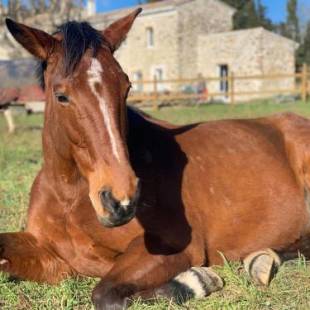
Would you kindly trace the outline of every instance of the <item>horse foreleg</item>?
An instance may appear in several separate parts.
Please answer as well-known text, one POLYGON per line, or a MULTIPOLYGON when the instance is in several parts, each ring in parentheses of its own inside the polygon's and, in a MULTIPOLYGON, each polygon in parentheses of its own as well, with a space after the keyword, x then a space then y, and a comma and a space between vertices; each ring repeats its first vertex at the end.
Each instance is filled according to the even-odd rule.
POLYGON ((180 274, 191 267, 191 262, 189 254, 183 251, 173 254, 162 255, 158 254, 152 254, 146 249, 142 238, 138 238, 141 240, 135 240, 124 254, 119 256, 110 272, 102 280, 93 291, 92 298, 96 308, 101 310, 106 309, 122 309, 128 306, 130 298, 139 297, 148 299, 152 298, 161 297, 175 298, 180 301, 179 295, 185 295, 182 293, 188 293, 192 290, 198 290, 203 291, 204 296, 208 294, 202 282, 208 283, 212 283, 213 289, 218 286, 222 287, 222 282, 214 275, 209 274, 204 278, 200 271, 191 270, 189 275, 186 273, 180 274), (188 283, 188 290, 183 286, 188 283))
POLYGON ((211 268, 207 267, 193 267, 188 270, 179 274, 167 283, 157 288, 137 293, 132 298, 141 298, 144 300, 151 300, 155 298, 161 298, 172 299, 175 303, 181 304, 192 298, 202 298, 207 296, 216 291, 222 289, 224 285, 223 281, 211 268))
POLYGON ((27 232, 19 232, 17 233, 4 233, 0 234, 0 270, 20 279, 41 282, 55 283, 73 274, 72 270, 66 262, 56 255, 48 244, 41 243, 31 234, 27 232))

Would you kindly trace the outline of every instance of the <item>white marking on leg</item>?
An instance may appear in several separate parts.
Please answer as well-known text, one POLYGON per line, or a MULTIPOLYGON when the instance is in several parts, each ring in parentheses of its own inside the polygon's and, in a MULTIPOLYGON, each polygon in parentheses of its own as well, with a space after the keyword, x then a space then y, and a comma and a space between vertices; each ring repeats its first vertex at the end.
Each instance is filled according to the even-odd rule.
POLYGON ((99 103, 99 106, 105 122, 110 140, 111 141, 112 151, 115 156, 120 163, 120 158, 119 153, 117 147, 116 140, 113 133, 112 129, 110 116, 106 102, 100 95, 97 91, 95 86, 97 82, 99 85, 102 81, 101 75, 103 71, 100 63, 96 58, 92 58, 92 61, 90 67, 87 72, 89 77, 88 79, 89 85, 93 93, 97 99, 99 103))
POLYGON ((189 270, 180 274, 173 279, 181 284, 186 286, 192 290, 195 296, 195 297, 200 298, 205 297, 206 293, 204 289, 202 284, 196 274, 194 273, 190 270, 189 270))

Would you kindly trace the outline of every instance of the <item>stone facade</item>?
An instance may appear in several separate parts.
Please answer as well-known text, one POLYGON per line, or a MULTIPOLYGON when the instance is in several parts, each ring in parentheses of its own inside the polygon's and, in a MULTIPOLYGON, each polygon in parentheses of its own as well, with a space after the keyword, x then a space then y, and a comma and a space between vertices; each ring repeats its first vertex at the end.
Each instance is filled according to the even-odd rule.
MULTIPOLYGON (((142 5, 143 10, 135 22, 130 32, 126 41, 117 52, 116 55, 124 70, 128 73, 132 80, 139 78, 145 80, 153 80, 154 75, 165 80, 196 77, 199 71, 197 66, 198 46, 198 36, 203 34, 217 33, 232 30, 232 18, 235 10, 222 2, 217 0, 166 0, 154 4, 142 5), (153 30, 153 46, 148 45, 148 36, 147 32, 153 30)), ((103 29, 109 24, 118 18, 130 12, 133 8, 105 14, 98 14, 89 20, 97 29, 103 29)), ((159 89, 166 90, 175 90, 176 85, 171 84, 159 85, 159 89)), ((143 90, 150 90, 154 87, 150 84, 145 86, 143 90)))
POLYGON ((178 8, 178 24, 177 33, 171 33, 170 36, 175 36, 179 38, 178 52, 179 58, 178 62, 179 68, 179 73, 178 78, 192 78, 197 77, 198 71, 199 73, 197 60, 198 54, 198 39, 199 35, 204 35, 214 33, 220 33, 230 31, 233 27, 233 17, 235 10, 220 1, 214 0, 197 0, 195 1, 190 1, 179 7, 178 8))
MULTIPOLYGON (((156 89, 163 91, 178 91, 190 88, 190 85, 181 85, 177 83, 160 83, 160 80, 172 80, 197 78, 197 76, 214 77, 232 73, 236 76, 248 76, 268 74, 293 74, 295 70, 295 63, 294 52, 298 44, 261 28, 238 31, 233 31, 233 16, 236 10, 219 0, 165 0, 158 2, 141 5, 143 10, 136 20, 126 40, 116 53, 116 57, 133 83, 133 91, 154 91, 153 81, 155 75, 159 81, 156 89), (150 82, 142 85, 141 80, 150 82)), ((106 13, 93 14, 95 1, 88 1, 86 12, 82 12, 81 16, 92 24, 95 28, 102 30, 114 21, 130 13, 134 8, 129 8, 106 13)), ((286 89, 294 87, 294 80, 289 78, 284 80, 263 81, 259 80, 239 80, 235 82, 235 91, 257 91, 275 89, 286 89)), ((9 35, 5 28, 0 38, 2 49, 0 49, 0 59, 8 59, 18 52, 20 56, 30 57, 9 35)), ((207 84, 209 92, 222 92, 217 98, 225 99, 229 86, 224 82, 214 81, 207 84)), ((47 16, 41 15, 24 22, 39 27, 43 25, 45 30, 51 31, 52 23, 47 23, 47 16)), ((236 100, 256 98, 253 96, 242 96, 236 100)))
MULTIPOLYGON (((143 91, 152 91, 154 88, 152 83, 142 85, 136 82, 140 80, 152 81, 155 75, 159 80, 191 79, 198 76, 215 77, 232 73, 236 76, 248 76, 268 74, 293 74, 295 70, 295 59, 294 55, 297 44, 292 41, 261 28, 238 31, 233 31, 233 17, 235 10, 219 0, 165 0, 157 3, 142 5, 143 10, 137 19, 126 41, 116 53, 117 58, 134 83, 134 90, 143 91), (151 30, 153 43, 150 47, 149 40, 151 30)), ((294 87, 294 79, 262 81, 256 79, 236 81, 235 86, 235 92, 256 91, 275 89, 286 89, 294 87)), ((129 8, 104 14, 97 14, 88 20, 98 29, 103 29, 115 20, 131 12, 135 8, 129 8)), ((221 92, 224 94, 215 97, 225 100, 229 85, 216 81, 207 83, 209 92, 221 92)), ((174 83, 159 84, 158 89, 164 91, 176 91, 185 89, 188 85, 182 85, 174 83)), ((258 97, 259 96, 238 96, 237 100, 246 100, 258 97)))
MULTIPOLYGON (((178 15, 176 11, 172 9, 168 9, 167 11, 156 14, 147 14, 137 19, 132 32, 130 32, 124 45, 117 51, 116 56, 125 71, 129 74, 130 78, 135 80, 139 79, 148 80, 152 80, 154 75, 158 75, 158 79, 174 79, 179 76, 178 45, 178 37, 171 34, 176 34, 178 25, 178 15), (148 46, 147 39, 147 31, 154 33, 149 36, 153 36, 153 44, 148 46)), ((169 85, 159 85, 159 89, 169 88, 169 85)), ((153 87, 151 84, 145 86, 147 90, 153 87)))
MULTIPOLYGON (((266 80, 258 79, 244 79, 244 77, 251 76, 293 74, 295 71, 295 58, 294 54, 297 47, 296 43, 283 37, 270 32, 262 28, 244 30, 204 36, 199 36, 198 53, 198 66, 202 75, 210 77, 219 77, 225 65, 228 70, 227 75, 233 74, 236 78, 234 85, 235 92, 266 92, 264 94, 237 96, 237 100, 247 100, 270 95, 269 90, 279 90, 279 94, 283 90, 294 89, 294 78, 266 80), (242 76, 242 80, 237 78, 242 76)), ((209 92, 218 93, 223 91, 223 84, 221 85, 220 81, 209 81, 208 86, 209 92)), ((215 96, 216 97, 225 98, 225 95, 215 96)))

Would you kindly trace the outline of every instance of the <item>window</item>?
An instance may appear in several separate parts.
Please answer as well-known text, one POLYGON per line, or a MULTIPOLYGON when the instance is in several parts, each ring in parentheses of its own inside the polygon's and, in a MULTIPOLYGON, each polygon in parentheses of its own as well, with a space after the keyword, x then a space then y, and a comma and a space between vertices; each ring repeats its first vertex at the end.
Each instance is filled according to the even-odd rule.
POLYGON ((152 27, 148 27, 146 30, 147 48, 148 47, 153 47, 154 45, 154 32, 152 27))
POLYGON ((143 90, 143 84, 141 83, 143 78, 143 75, 141 71, 137 71, 133 73, 133 80, 132 87, 133 91, 138 92, 142 92, 143 90))
POLYGON ((224 65, 219 65, 219 73, 220 79, 221 77, 219 88, 220 86, 220 92, 227 93, 228 93, 229 89, 229 84, 228 80, 229 68, 227 64, 222 64, 224 65))

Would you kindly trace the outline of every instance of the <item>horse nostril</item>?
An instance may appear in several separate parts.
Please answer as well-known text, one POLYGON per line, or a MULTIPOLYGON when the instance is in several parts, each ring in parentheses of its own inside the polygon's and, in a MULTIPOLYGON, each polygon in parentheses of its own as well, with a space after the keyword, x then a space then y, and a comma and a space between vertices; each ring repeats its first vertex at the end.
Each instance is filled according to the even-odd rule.
POLYGON ((120 201, 114 198, 113 194, 111 190, 103 190, 98 193, 103 208, 109 212, 110 214, 110 221, 114 221, 114 225, 116 223, 122 223, 126 222, 132 218, 135 214, 136 205, 136 201, 137 197, 135 197, 132 199, 126 198, 120 201))
POLYGON ((120 201, 115 199, 113 195, 111 190, 103 190, 98 193, 103 208, 109 212, 109 215, 101 218, 100 220, 104 226, 111 227, 119 226, 129 222, 135 215, 136 209, 136 197, 133 199, 126 198, 120 201))
POLYGON ((113 197, 112 192, 108 190, 104 190, 99 192, 99 196, 102 204, 105 208, 111 212, 114 212, 116 207, 117 207, 117 202, 113 197))
POLYGON ((104 191, 100 191, 99 194, 100 199, 103 201, 107 199, 110 199, 111 195, 112 197, 111 191, 103 190, 104 191))

